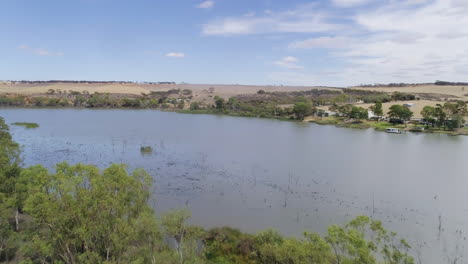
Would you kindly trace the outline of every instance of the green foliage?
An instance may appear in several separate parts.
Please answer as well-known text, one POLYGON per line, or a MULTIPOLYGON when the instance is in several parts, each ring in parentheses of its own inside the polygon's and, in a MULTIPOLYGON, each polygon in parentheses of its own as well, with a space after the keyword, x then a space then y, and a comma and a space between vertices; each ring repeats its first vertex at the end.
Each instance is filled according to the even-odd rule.
POLYGON ((37 128, 40 126, 36 123, 20 122, 16 122, 11 124, 17 126, 22 126, 27 128, 29 129, 33 128, 37 128))
POLYGON ((20 154, 20 148, 18 144, 14 142, 9 132, 9 128, 4 119, 0 117, 0 262, 4 260, 8 260, 13 257, 16 250, 17 232, 20 228, 19 223, 19 214, 23 204, 26 192, 24 189, 24 184, 19 179, 21 169, 20 166, 21 161, 20 154), (11 224, 10 219, 14 219, 14 225, 11 224))
POLYGON ((421 115, 425 121, 433 125, 435 125, 436 119, 436 110, 434 107, 430 106, 426 106, 422 109, 421 114, 421 115))
POLYGON ((219 111, 223 111, 225 108, 225 102, 224 98, 218 97, 220 96, 215 96, 214 101, 215 99, 215 109, 219 111))
POLYGON ((190 110, 197 111, 195 110, 200 110, 202 109, 200 103, 196 102, 194 102, 190 104, 190 110))
POLYGON ((151 146, 141 146, 140 148, 140 152, 143 153, 152 153, 153 149, 151 146))
POLYGON ((141 103, 142 104, 140 100, 135 98, 124 98, 122 104, 123 107, 136 108, 137 108, 141 107, 141 103))
POLYGON ((198 242, 202 237, 204 233, 203 229, 198 227, 192 226, 187 225, 187 220, 191 217, 191 213, 188 210, 182 209, 176 210, 163 215, 162 220, 162 226, 165 234, 175 242, 175 247, 177 251, 178 259, 180 264, 187 263, 196 263, 201 262, 201 255, 198 249, 198 242))
POLYGON ((350 118, 361 119, 368 119, 368 111, 362 107, 352 106, 351 111, 349 115, 350 118))
POLYGON ((376 116, 383 116, 383 111, 382 102, 379 101, 375 103, 375 105, 370 107, 370 110, 373 111, 376 116))
POLYGON ((410 247, 404 240, 397 241, 395 233, 389 233, 383 227, 381 222, 373 220, 365 216, 359 216, 343 227, 334 225, 330 226, 325 239, 331 247, 337 263, 356 264, 377 264, 379 259, 383 259, 384 263, 399 264, 410 264, 414 263, 413 258, 408 254, 410 247))
POLYGON ((253 252, 254 236, 240 232, 239 230, 228 227, 224 227, 220 228, 213 228, 207 232, 204 239, 205 247, 205 256, 209 263, 256 263, 253 258, 253 252))
POLYGON ((313 109, 311 104, 308 102, 301 102, 294 103, 293 112, 297 120, 302 120, 307 116, 312 114, 313 113, 313 109))
POLYGON ((393 105, 390 107, 390 111, 388 112, 388 116, 392 119, 394 119, 402 121, 406 121, 410 119, 413 115, 413 113, 408 107, 401 105, 393 105))
POLYGON ((0 106, 6 107, 10 107, 23 106, 25 103, 25 97, 23 96, 2 96, 4 95, 0 96, 0 106))
POLYGON ((55 173, 51 174, 43 167, 37 166, 24 170, 21 175, 30 179, 29 195, 25 204, 25 212, 31 216, 38 229, 32 236, 28 245, 30 259, 37 261, 52 260, 49 262, 80 263, 115 263, 130 262, 141 257, 141 253, 147 246, 154 246, 155 241, 160 241, 161 235, 155 230, 147 229, 140 224, 144 222, 155 228, 153 213, 147 204, 149 193, 148 189, 151 184, 148 176, 144 171, 138 170, 129 175, 124 165, 113 165, 102 172, 94 166, 79 165, 71 166, 66 163, 57 164, 55 173))
POLYGON ((445 103, 444 105, 438 104, 434 107, 429 106, 425 106, 421 112, 421 114, 425 120, 433 125, 437 125, 439 128, 444 126, 444 129, 455 130, 463 126, 465 121, 463 117, 467 115, 467 107, 466 103, 462 101, 459 101, 454 103, 445 103))
POLYGON ((391 96, 394 101, 402 101, 415 100, 416 98, 416 96, 412 94, 403 93, 399 92, 396 92, 391 95, 393 96, 391 96))

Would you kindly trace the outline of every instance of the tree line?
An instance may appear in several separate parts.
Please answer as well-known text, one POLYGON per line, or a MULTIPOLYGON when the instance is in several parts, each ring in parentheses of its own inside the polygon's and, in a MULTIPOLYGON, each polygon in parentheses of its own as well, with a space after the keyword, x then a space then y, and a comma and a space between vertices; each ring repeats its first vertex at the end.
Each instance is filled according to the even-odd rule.
POLYGON ((414 264, 409 244, 384 228, 381 222, 364 216, 359 216, 343 226, 331 225, 324 236, 311 232, 305 232, 301 238, 289 238, 272 229, 255 234, 248 234, 229 227, 206 229, 188 224, 190 213, 187 209, 175 210, 157 217, 149 202, 152 178, 143 170, 128 171, 125 165, 114 164, 103 170, 91 165, 59 163, 52 172, 40 165, 25 168, 21 166, 20 146, 14 142, 4 121, 0 119, 0 262, 30 264, 51 264, 112 263, 213 264, 257 264, 308 264, 312 263, 329 264, 414 264))

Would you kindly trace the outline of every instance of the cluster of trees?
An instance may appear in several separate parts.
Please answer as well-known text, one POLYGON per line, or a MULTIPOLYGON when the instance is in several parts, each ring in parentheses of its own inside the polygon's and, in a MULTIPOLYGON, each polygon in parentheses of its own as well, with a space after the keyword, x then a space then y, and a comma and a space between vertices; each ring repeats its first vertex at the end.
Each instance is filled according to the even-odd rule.
POLYGON ((397 101, 405 101, 416 100, 416 96, 412 94, 404 93, 400 92, 396 92, 391 95, 392 100, 397 101))
POLYGON ((409 255, 410 247, 404 240, 398 239, 395 234, 385 230, 381 223, 364 216, 358 217, 344 226, 331 225, 325 236, 306 232, 302 238, 287 238, 272 229, 254 235, 243 233, 238 230, 226 227, 207 230, 187 224, 190 214, 187 210, 177 210, 157 217, 148 202, 150 197, 151 179, 144 170, 136 170, 130 174, 124 165, 113 165, 102 171, 94 166, 82 165, 57 164, 54 173, 39 165, 27 168, 21 168, 20 148, 12 139, 4 120, 0 119, 0 261, 26 264, 63 263, 69 264, 92 263, 113 263, 212 264, 219 263, 228 264, 255 263, 264 264, 300 264, 319 263, 323 264, 356 263, 412 264, 415 260, 409 255))
MULTIPOLYGON (((273 118, 295 118, 293 110, 293 107, 282 108, 276 104, 278 103, 267 100, 245 100, 242 96, 231 97, 227 100, 218 96, 214 96, 214 105, 207 106, 197 102, 192 103, 190 107, 191 110, 202 110, 216 113, 225 114, 248 117, 273 118)), ((301 99, 300 102, 309 101, 305 99, 301 99)))
POLYGON ((440 81, 439 80, 435 82, 435 85, 446 86, 468 86, 468 83, 466 82, 456 82, 440 81))
POLYGON ((17 95, 16 96, 6 95, 0 96, 0 106, 9 107, 18 107, 22 106, 29 107, 77 107, 100 108, 174 108, 183 109, 185 105, 185 101, 192 98, 192 91, 188 89, 181 90, 179 89, 174 89, 167 91, 153 92, 139 96, 129 96, 123 97, 106 93, 97 93, 90 94, 87 92, 52 90, 51 88, 47 93, 48 96, 36 96, 32 97, 17 95))
POLYGON ((339 116, 356 119, 368 119, 368 110, 364 108, 349 104, 343 105, 339 105, 335 104, 328 108, 332 111, 337 112, 339 116))
POLYGON ((425 106, 421 112, 421 114, 426 122, 428 126, 430 125, 445 129, 454 130, 459 128, 465 123, 464 117, 468 114, 467 105, 464 101, 458 101, 457 102, 451 103, 437 104, 436 107, 429 106, 425 106))

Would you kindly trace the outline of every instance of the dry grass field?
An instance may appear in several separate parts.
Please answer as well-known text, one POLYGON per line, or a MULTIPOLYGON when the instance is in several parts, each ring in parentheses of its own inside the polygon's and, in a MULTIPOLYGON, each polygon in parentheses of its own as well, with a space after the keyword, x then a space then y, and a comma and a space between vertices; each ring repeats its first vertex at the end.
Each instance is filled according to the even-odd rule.
MULTIPOLYGON (((172 89, 190 89, 193 93, 192 101, 196 101, 206 103, 213 103, 213 98, 216 96, 227 98, 238 95, 254 94, 261 90, 268 92, 281 92, 302 91, 314 89, 326 89, 341 90, 341 88, 313 87, 314 86, 266 86, 244 85, 200 84, 156 84, 116 83, 19 83, 0 82, 0 94, 8 93, 13 94, 35 95, 44 94, 50 89, 56 90, 67 91, 71 90, 80 92, 87 91, 91 94, 95 92, 128 95, 138 95, 155 91, 166 91, 172 89)), ((414 85, 405 87, 353 87, 353 89, 370 90, 389 93, 398 92, 403 92, 417 95, 422 98, 421 100, 409 101, 391 102, 383 104, 384 112, 388 113, 390 105, 397 104, 411 103, 415 105, 410 108, 414 113, 414 118, 419 118, 422 108, 427 105, 434 106, 439 103, 444 103, 444 101, 453 99, 468 100, 468 87, 458 86, 415 85, 414 85)), ((356 104, 362 107, 367 108, 373 104, 356 104)), ((324 110, 328 110, 328 107, 318 107, 324 110)))
POLYGON ((259 90, 264 90, 268 92, 287 91, 300 91, 318 88, 323 89, 335 89, 333 88, 298 86, 266 86, 244 85, 207 84, 136 84, 132 83, 128 84, 96 83, 89 84, 79 83, 51 83, 37 84, 15 83, 0 82, 0 93, 36 94, 46 93, 50 89, 66 91, 72 90, 81 92, 85 90, 91 93, 97 92, 104 93, 138 94, 154 91, 166 91, 170 89, 190 89, 196 94, 200 94, 209 93, 210 88, 214 89, 213 94, 225 97, 242 94, 251 94, 255 93, 259 90))
POLYGON ((206 84, 142 84, 130 83, 126 84, 114 83, 94 83, 90 84, 82 83, 36 83, 32 84, 26 83, 16 83, 0 82, 0 94, 8 93, 30 95, 45 94, 49 89, 67 91, 71 90, 80 92, 87 91, 91 93, 97 92, 102 93, 120 94, 139 95, 143 93, 148 93, 154 91, 166 91, 172 89, 189 89, 193 91, 193 101, 198 101, 207 103, 213 101, 214 96, 219 96, 227 99, 232 96, 244 94, 254 94, 261 90, 268 92, 277 92, 300 91, 315 89, 340 89, 335 88, 304 86, 267 86, 245 85, 206 84))
POLYGON ((412 85, 414 86, 398 87, 355 87, 355 89, 371 90, 390 93, 397 92, 402 92, 416 94, 428 94, 432 95, 440 100, 449 99, 455 99, 457 98, 463 100, 468 100, 468 86, 451 86, 429 85, 412 85))

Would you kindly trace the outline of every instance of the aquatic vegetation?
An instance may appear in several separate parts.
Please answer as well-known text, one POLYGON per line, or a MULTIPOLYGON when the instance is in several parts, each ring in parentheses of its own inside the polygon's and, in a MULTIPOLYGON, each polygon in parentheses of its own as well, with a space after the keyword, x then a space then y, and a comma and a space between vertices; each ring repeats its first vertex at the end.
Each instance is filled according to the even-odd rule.
POLYGON ((29 129, 36 128, 37 128, 40 126, 36 123, 20 122, 16 122, 12 124, 12 125, 18 126, 22 126, 29 129))
POLYGON ((148 154, 153 152, 153 148, 150 146, 141 146, 140 148, 140 152, 144 154, 148 154))

